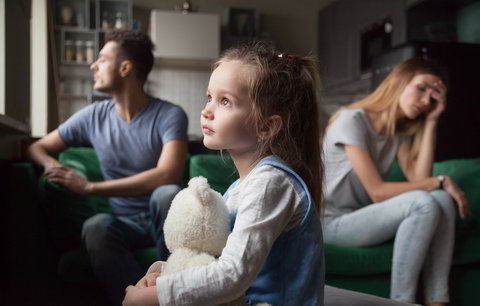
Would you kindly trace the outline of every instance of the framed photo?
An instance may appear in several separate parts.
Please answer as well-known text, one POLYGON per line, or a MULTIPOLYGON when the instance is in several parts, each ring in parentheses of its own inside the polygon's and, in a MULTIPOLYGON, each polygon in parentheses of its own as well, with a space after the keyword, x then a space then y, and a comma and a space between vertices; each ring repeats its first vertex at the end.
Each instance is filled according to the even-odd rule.
POLYGON ((254 37, 259 33, 259 14, 258 10, 254 9, 244 8, 227 8, 227 27, 229 36, 234 37, 241 37, 245 38, 254 37))

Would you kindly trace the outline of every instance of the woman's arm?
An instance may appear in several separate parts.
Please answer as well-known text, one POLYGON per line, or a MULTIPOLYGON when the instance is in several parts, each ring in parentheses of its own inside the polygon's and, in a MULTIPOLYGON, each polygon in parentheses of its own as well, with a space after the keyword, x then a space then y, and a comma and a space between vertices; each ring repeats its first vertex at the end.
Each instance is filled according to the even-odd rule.
MULTIPOLYGON (((414 190, 421 190, 430 191, 440 187, 440 181, 435 177, 428 177, 414 181, 404 182, 385 182, 380 175, 375 165, 368 152, 360 148, 349 145, 345 145, 345 150, 348 157, 352 164, 353 169, 372 200, 374 203, 382 201, 403 193, 414 190)), ((450 177, 444 175, 443 189, 452 196, 458 207, 461 218, 465 218, 470 212, 467 200, 463 192, 450 177)))
POLYGON ((435 140, 437 123, 437 120, 427 121, 425 128, 424 133, 420 147, 419 153, 416 160, 414 160, 412 165, 408 165, 408 154, 410 150, 410 144, 407 142, 403 142, 400 146, 397 154, 397 158, 399 165, 406 177, 408 181, 416 181, 431 177, 432 173, 434 157, 435 140))
POLYGON ((410 150, 409 144, 404 143, 400 146, 397 157, 399 164, 405 175, 409 181, 415 181, 429 178, 432 174, 432 170, 434 158, 436 132, 438 120, 440 116, 446 108, 446 94, 447 88, 439 79, 432 84, 428 84, 427 92, 429 101, 425 100, 426 114, 425 123, 422 140, 419 150, 419 154, 413 164, 408 165, 407 157, 410 150))
POLYGON ((429 177, 424 179, 411 182, 385 182, 382 178, 377 169, 369 153, 361 148, 349 145, 345 145, 345 150, 348 157, 352 164, 353 169, 357 175, 360 181, 366 190, 373 202, 379 202, 409 191, 419 189, 429 191, 433 190, 439 187, 439 182, 437 178, 433 177, 429 177))

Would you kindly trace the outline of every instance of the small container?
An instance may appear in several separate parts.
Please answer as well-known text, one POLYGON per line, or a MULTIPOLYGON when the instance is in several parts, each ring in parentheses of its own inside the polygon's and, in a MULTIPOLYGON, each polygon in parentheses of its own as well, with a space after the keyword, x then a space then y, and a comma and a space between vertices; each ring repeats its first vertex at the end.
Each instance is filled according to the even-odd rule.
POLYGON ((103 11, 102 16, 102 26, 101 26, 103 30, 107 30, 112 28, 112 25, 110 21, 110 17, 108 11, 103 11))
POLYGON ((71 40, 65 40, 64 46, 65 56, 65 60, 68 61, 72 61, 75 59, 74 46, 73 41, 71 40))
POLYGON ((115 29, 125 29, 126 27, 126 23, 122 12, 118 12, 116 13, 115 22, 115 29))
POLYGON ((84 42, 80 40, 76 40, 78 41, 75 41, 75 58, 76 62, 85 62, 85 55, 84 46, 84 42))
POLYGON ((85 44, 85 50, 86 60, 88 63, 92 63, 94 60, 94 42, 92 41, 86 41, 85 44))

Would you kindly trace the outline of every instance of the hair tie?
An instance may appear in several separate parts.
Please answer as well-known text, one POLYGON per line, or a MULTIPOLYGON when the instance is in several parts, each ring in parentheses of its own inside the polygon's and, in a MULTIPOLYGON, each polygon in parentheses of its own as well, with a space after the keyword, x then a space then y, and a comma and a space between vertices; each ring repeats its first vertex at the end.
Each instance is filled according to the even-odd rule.
POLYGON ((290 54, 284 54, 282 53, 277 56, 280 58, 284 58, 284 56, 287 60, 291 61, 294 61, 298 58, 294 55, 290 54))

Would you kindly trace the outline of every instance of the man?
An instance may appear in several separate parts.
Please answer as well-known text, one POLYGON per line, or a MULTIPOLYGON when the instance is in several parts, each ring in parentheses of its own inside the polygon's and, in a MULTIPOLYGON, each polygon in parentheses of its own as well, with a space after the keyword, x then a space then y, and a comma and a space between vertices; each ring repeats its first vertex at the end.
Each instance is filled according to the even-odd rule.
POLYGON ((148 96, 144 90, 144 84, 153 65, 152 43, 148 36, 138 31, 116 30, 106 34, 104 46, 100 52, 97 61, 90 66, 94 76, 94 89, 111 95, 112 99, 94 103, 78 112, 52 132, 31 145, 28 151, 32 160, 44 168, 44 175, 47 180, 61 185, 69 190, 80 194, 108 196, 112 214, 98 214, 86 220, 83 225, 82 236, 96 276, 106 290, 112 305, 121 305, 127 286, 136 282, 145 274, 132 255, 134 249, 157 245, 161 261, 167 258, 163 237, 163 222, 171 201, 180 188, 175 184, 181 180, 187 154, 187 116, 181 108, 173 104, 148 96), (89 182, 58 162, 54 157, 69 146, 92 146, 98 155, 105 182, 89 182))

